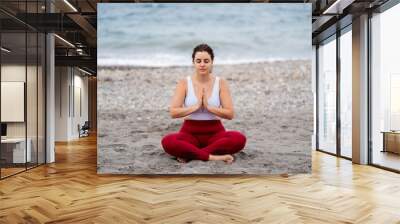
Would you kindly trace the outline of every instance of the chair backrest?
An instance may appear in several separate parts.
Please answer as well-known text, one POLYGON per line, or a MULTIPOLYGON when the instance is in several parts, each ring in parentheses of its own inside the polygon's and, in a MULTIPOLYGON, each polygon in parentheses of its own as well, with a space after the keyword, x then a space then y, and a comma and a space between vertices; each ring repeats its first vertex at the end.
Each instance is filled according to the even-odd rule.
POLYGON ((82 128, 89 129, 90 125, 89 121, 85 121, 84 126, 83 124, 82 128))

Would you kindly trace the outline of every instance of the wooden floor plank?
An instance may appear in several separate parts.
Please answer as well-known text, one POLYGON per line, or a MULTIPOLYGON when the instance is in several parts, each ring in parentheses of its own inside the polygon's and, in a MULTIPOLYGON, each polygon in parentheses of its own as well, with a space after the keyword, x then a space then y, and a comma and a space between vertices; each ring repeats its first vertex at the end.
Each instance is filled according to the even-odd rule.
POLYGON ((356 165, 347 160, 341 159, 319 152, 313 152, 313 169, 311 174, 262 176, 160 176, 96 175, 96 137, 93 135, 76 141, 56 144, 56 163, 42 166, 0 181, 0 223, 212 223, 400 223, 400 175, 369 166, 356 165))

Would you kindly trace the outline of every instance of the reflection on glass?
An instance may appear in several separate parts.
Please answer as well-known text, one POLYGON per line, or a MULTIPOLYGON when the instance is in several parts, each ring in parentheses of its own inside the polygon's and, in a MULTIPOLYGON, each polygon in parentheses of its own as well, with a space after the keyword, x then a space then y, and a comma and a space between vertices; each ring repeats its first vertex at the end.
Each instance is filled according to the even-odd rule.
MULTIPOLYGON (((38 34, 36 30, 32 30, 28 29, 27 32, 27 93, 27 141, 31 148, 31 161, 27 163, 27 167, 30 168, 37 166, 38 162, 38 92, 38 47, 39 43, 38 34)), ((42 6, 38 1, 27 1, 26 12, 31 13, 40 13, 42 6)), ((31 21, 37 19, 37 17, 32 17, 31 21)))
MULTIPOLYGON (((2 140, 0 146, 0 179, 35 166, 45 162, 45 60, 46 56, 45 49, 45 35, 39 31, 16 20, 1 12, 0 13, 0 32, 1 56, 0 60, 1 70, 1 114, 2 140)), ((34 1, 0 1, 0 7, 16 14, 21 13, 45 13, 45 0, 34 1)))
POLYGON ((352 156, 352 49, 352 35, 351 30, 340 37, 340 70, 341 68, 340 77, 340 109, 341 131, 341 155, 351 158, 352 156))
POLYGON ((319 126, 318 141, 319 145, 319 149, 332 153, 336 153, 336 41, 335 39, 319 47, 318 52, 319 63, 318 70, 319 77, 318 81, 319 115, 318 113, 319 120, 318 124, 319 126))
POLYGON ((27 148, 26 139, 25 104, 26 76, 26 59, 25 42, 26 34, 21 32, 22 33, 1 33, 1 41, 2 47, 6 47, 10 51, 1 51, 1 122, 3 126, 3 134, 1 142, 1 173, 2 177, 8 176, 16 173, 25 170, 26 162, 30 160, 31 152, 29 147, 27 148))
POLYGON ((390 130, 400 130, 400 97, 400 73, 398 74, 391 74, 390 81, 390 130))
POLYGON ((37 104, 38 110, 38 135, 37 137, 38 141, 37 145, 38 149, 38 155, 37 159, 39 164, 45 163, 45 56, 46 58, 45 49, 45 35, 39 32, 38 39, 38 75, 37 79, 38 85, 38 106, 37 104))
POLYGON ((393 169, 400 170, 400 131, 400 115, 400 64, 398 60, 398 52, 400 52, 400 34, 397 28, 397 24, 400 19, 400 5, 397 5, 382 13, 375 15, 372 19, 372 53, 372 67, 372 109, 371 113, 372 119, 372 163, 393 169))
POLYGON ((27 108, 26 106, 27 114, 27 142, 31 152, 30 155, 31 158, 27 164, 28 168, 33 167, 37 165, 37 111, 37 72, 38 74, 37 65, 38 60, 37 53, 37 41, 38 41, 36 32, 27 32, 27 54, 28 52, 27 59, 28 59, 27 64, 27 108))

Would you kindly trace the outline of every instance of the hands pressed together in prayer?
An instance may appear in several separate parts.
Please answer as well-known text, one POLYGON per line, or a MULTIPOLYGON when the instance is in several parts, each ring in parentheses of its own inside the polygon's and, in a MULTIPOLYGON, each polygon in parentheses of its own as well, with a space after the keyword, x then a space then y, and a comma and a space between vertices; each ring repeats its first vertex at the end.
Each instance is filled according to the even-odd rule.
POLYGON ((203 89, 200 92, 200 96, 201 100, 197 103, 197 109, 204 108, 202 109, 208 110, 208 100, 206 95, 206 91, 205 88, 201 88, 203 89))

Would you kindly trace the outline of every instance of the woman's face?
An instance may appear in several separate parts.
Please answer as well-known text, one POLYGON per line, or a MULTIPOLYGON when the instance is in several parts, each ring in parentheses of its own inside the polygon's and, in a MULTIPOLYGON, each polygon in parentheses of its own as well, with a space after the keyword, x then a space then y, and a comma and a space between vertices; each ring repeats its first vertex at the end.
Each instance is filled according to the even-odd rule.
POLYGON ((208 52, 204 51, 200 51, 202 52, 196 52, 195 55, 193 63, 197 73, 201 75, 205 75, 210 73, 212 68, 212 61, 211 57, 208 52))

